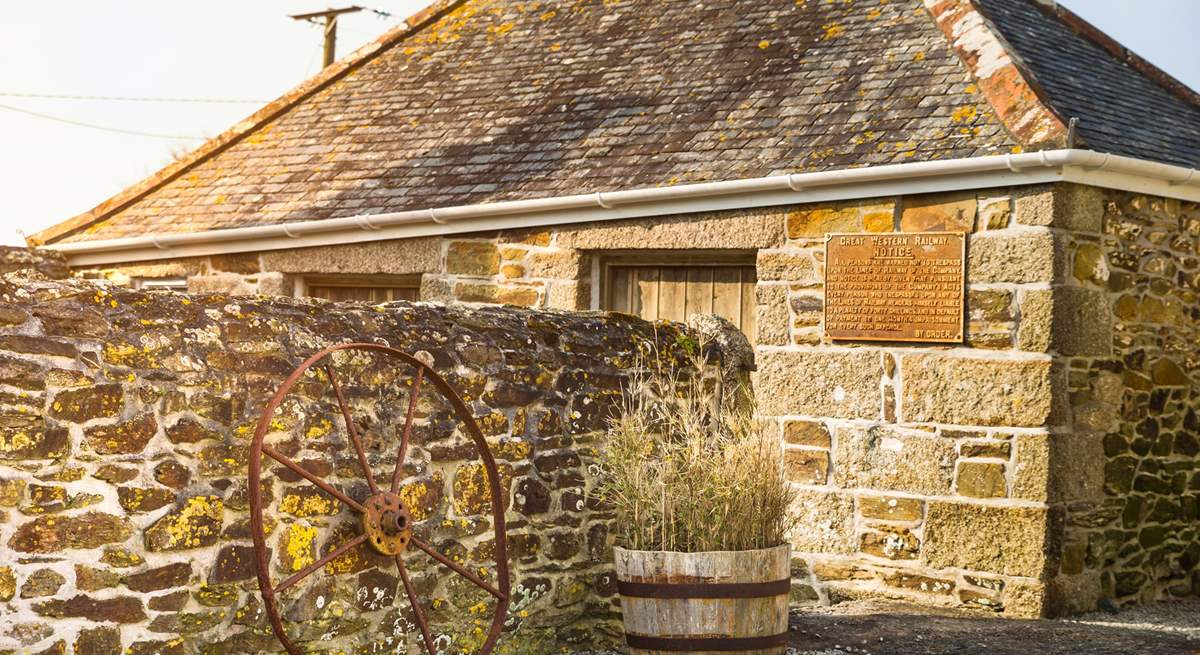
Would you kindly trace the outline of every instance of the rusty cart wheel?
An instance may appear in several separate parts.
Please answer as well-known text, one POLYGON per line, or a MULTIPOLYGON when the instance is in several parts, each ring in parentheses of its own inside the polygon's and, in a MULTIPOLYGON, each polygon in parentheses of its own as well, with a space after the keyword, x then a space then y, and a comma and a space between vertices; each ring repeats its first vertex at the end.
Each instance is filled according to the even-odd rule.
POLYGON ((329 347, 311 356, 289 375, 262 411, 250 448, 248 489, 251 512, 250 523, 256 559, 256 571, 265 613, 279 642, 293 655, 302 653, 285 631, 280 599, 297 584, 355 549, 365 549, 394 562, 420 634, 420 641, 429 655, 437 653, 426 616, 404 558, 411 552, 428 557, 493 597, 495 604, 489 631, 478 653, 490 653, 502 631, 510 599, 510 584, 506 548, 504 505, 496 464, 471 412, 451 386, 432 367, 432 358, 426 352, 413 356, 390 347, 371 343, 350 343, 329 347), (483 466, 491 501, 491 515, 494 538, 495 583, 489 583, 484 569, 477 575, 416 536, 412 508, 406 506, 402 493, 403 472, 414 427, 414 418, 422 385, 431 385, 434 392, 444 400, 460 429, 468 436, 483 466), (290 471, 296 481, 307 481, 357 516, 357 534, 336 546, 303 567, 294 566, 283 579, 272 581, 272 559, 264 524, 264 475, 276 474, 270 469, 264 471, 264 456, 290 471), (394 468, 381 487, 376 479, 334 364, 334 355, 340 353, 342 357, 370 354, 390 360, 389 365, 413 371, 394 468), (316 383, 327 386, 337 405, 336 420, 343 423, 357 466, 367 486, 358 488, 359 500, 315 472, 306 467, 265 442, 280 407, 293 391, 303 390, 298 394, 311 400, 316 383))

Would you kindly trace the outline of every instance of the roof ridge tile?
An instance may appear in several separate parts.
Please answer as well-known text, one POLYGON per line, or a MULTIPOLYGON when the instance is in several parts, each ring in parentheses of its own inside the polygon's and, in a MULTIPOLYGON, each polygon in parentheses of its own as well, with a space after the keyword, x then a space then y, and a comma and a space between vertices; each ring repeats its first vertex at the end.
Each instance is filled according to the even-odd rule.
POLYGON ((1067 147, 1067 123, 1058 114, 1017 52, 972 0, 924 0, 925 7, 977 82, 981 91, 1013 137, 1027 150, 1067 147))

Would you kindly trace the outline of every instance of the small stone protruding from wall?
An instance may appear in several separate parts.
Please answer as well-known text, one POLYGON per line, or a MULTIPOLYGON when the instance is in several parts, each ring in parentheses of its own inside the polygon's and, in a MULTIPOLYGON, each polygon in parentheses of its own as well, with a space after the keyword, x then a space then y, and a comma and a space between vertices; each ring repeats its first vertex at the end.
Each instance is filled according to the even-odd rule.
POLYGON ((696 314, 688 318, 688 326, 703 338, 717 344, 722 354, 722 369, 724 377, 737 376, 756 370, 754 349, 745 334, 729 320, 716 314, 696 314))
POLYGON ((41 249, 31 249, 9 246, 0 246, 0 274, 5 274, 21 271, 33 271, 48 279, 66 279, 70 273, 65 257, 56 251, 41 249))

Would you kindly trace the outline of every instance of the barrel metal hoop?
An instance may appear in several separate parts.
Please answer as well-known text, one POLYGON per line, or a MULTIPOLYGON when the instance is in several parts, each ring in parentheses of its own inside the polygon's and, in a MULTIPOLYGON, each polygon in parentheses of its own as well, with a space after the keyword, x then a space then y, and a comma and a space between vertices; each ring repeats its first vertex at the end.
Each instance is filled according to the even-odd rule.
POLYGON ((617 581, 618 592, 623 596, 661 599, 716 598, 758 598, 785 595, 789 593, 791 582, 789 578, 775 581, 744 583, 652 583, 617 581))
POLYGON ((626 634, 627 645, 631 648, 675 652, 700 651, 715 651, 720 652, 757 650, 787 645, 788 634, 785 632, 773 635, 746 637, 660 637, 626 634))

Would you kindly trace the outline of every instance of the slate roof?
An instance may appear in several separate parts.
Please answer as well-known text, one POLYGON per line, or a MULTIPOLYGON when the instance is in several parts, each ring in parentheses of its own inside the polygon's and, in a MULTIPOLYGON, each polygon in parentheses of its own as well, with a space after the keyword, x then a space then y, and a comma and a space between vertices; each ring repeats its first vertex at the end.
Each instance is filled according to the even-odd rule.
MULTIPOLYGON (((36 242, 76 241, 229 228, 387 212, 890 163, 979 156, 1062 144, 1059 120, 1086 98, 1048 110, 1028 91, 1020 104, 1049 125, 1036 139, 1014 127, 1014 114, 988 80, 977 79, 977 62, 919 0, 582 0, 547 2, 507 0, 445 0, 273 103, 193 154, 94 209, 33 237, 36 242)), ((985 0, 1034 56, 1063 56, 1037 44, 1043 35, 1025 0, 985 0)), ((1028 62, 1048 90, 1069 86, 1082 63, 1039 68, 1028 62)), ((1149 131, 1138 141, 1160 149, 1155 159, 1178 161, 1175 145, 1159 145, 1149 131)), ((1196 120, 1198 105, 1170 104, 1179 121, 1196 120)), ((1108 135, 1089 114, 1079 125, 1084 136, 1108 135)), ((1126 155, 1117 129, 1102 148, 1126 155)), ((957 16, 974 11, 963 0, 925 0, 956 5, 957 16)), ((1103 79, 1126 84, 1119 64, 1103 79)))
POLYGON ((977 0, 982 10, 1026 63, 1036 84, 1042 86, 1044 98, 1062 118, 1079 117, 1077 134, 1090 149, 1200 169, 1200 99, 1197 94, 1153 67, 1065 9, 1023 0, 977 0))

